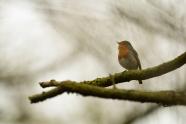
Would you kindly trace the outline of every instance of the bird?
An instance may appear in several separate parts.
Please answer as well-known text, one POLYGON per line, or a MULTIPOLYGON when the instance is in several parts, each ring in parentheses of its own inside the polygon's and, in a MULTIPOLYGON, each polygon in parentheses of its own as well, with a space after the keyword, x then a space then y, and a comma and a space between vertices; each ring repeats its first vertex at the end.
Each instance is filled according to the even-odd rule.
MULTIPOLYGON (((125 41, 118 42, 118 60, 120 65, 124 68, 128 70, 134 70, 138 69, 140 70, 142 69, 140 60, 139 59, 138 54, 129 41, 123 40, 125 41)), ((142 80, 138 80, 139 84, 142 84, 142 80)))

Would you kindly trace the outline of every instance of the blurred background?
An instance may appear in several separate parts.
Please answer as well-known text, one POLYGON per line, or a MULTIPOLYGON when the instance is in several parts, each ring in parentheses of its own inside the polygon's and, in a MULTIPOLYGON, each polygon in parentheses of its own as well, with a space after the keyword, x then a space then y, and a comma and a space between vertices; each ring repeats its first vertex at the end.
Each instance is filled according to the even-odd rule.
MULTIPOLYGON (((164 107, 155 104, 139 103, 127 101, 112 100, 89 97, 84 97, 74 94, 63 94, 43 102, 32 104, 29 103, 28 96, 44 91, 39 87, 38 82, 52 79, 61 80, 73 80, 77 81, 90 80, 99 77, 107 76, 111 73, 120 72, 124 70, 118 63, 117 56, 117 41, 125 40, 129 40, 138 52, 143 68, 151 67, 162 63, 172 59, 186 51, 186 1, 174 0, 140 0, 132 0, 128 1, 124 0, 103 0, 99 1, 91 0, 80 0, 82 1, 71 0, 0 0, 0 98, 0 124, 91 124, 162 124, 166 123, 173 124, 184 124, 186 120, 186 108, 182 106, 164 107)), ((136 80, 129 83, 118 84, 117 87, 122 89, 138 89, 155 91, 160 90, 186 90, 186 66, 182 66, 181 68, 162 76, 150 79, 144 81, 143 85, 139 85, 136 80)))

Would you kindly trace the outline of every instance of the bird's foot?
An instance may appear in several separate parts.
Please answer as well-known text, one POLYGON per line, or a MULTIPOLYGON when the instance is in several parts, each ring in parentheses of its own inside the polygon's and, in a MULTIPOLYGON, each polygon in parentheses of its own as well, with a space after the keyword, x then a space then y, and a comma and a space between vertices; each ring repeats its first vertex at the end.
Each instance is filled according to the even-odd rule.
POLYGON ((109 73, 110 79, 111 80, 113 85, 113 89, 117 89, 116 85, 115 84, 114 76, 110 74, 109 73))

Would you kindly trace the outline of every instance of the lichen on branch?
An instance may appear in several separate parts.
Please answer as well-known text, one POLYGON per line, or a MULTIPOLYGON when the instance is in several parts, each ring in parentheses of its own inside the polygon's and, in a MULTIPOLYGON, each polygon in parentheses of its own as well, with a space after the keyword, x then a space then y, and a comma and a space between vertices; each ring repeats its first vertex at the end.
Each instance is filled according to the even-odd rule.
POLYGON ((41 87, 45 88, 46 87, 56 87, 46 92, 45 92, 31 96, 29 98, 32 104, 33 103, 34 103, 45 100, 48 98, 50 98, 65 92, 69 92, 78 93, 85 96, 95 96, 103 98, 120 99, 125 100, 129 100, 143 102, 151 102, 170 105, 186 105, 186 98, 185 93, 181 92, 171 91, 159 91, 155 92, 131 90, 108 89, 102 87, 105 87, 113 85, 113 79, 115 84, 126 82, 133 80, 144 80, 162 75, 174 70, 180 67, 186 63, 186 52, 184 52, 184 53, 172 60, 154 67, 145 69, 143 70, 134 70, 126 71, 119 73, 112 74, 112 80, 109 75, 108 77, 97 78, 91 81, 85 81, 79 82, 67 80, 65 81, 57 81, 53 80, 40 83, 41 87))

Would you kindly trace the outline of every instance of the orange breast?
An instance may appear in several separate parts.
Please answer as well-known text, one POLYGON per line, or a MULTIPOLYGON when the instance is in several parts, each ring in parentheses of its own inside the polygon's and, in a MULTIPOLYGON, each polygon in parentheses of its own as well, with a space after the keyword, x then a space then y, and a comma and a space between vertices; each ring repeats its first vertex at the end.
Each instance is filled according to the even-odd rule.
POLYGON ((128 54, 129 51, 126 45, 119 45, 118 49, 119 49, 118 59, 125 58, 129 55, 128 54))

